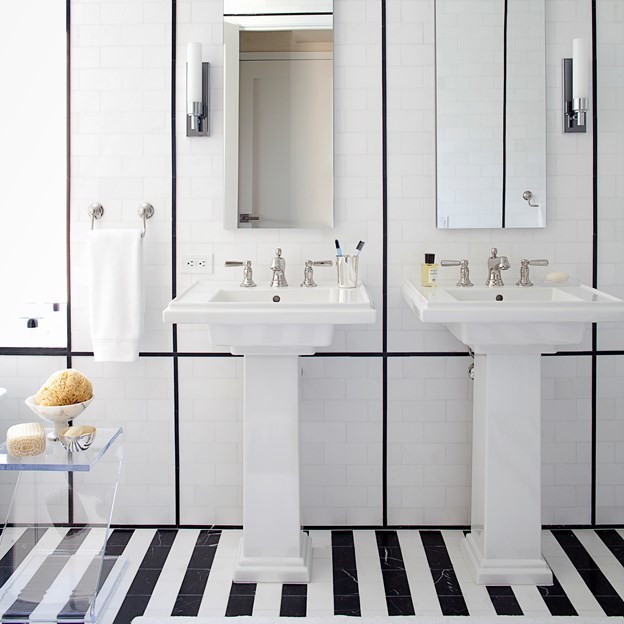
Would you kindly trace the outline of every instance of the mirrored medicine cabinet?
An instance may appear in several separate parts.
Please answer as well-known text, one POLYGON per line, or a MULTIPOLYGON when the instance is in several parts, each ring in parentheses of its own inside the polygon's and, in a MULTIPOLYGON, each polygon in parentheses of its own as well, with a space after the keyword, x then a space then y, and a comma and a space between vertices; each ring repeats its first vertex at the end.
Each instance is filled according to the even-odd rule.
POLYGON ((546 226, 546 125, 545 88, 545 0, 435 0, 436 68, 436 138, 437 228, 539 228, 546 226))
POLYGON ((331 228, 333 224, 333 0, 284 0, 272 3, 256 0, 224 0, 224 140, 225 228, 331 228))

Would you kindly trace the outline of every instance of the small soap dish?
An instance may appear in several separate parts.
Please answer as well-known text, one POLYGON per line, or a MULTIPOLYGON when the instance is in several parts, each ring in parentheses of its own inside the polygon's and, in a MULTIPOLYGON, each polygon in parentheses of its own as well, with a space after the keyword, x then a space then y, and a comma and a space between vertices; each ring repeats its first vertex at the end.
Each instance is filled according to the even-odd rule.
POLYGON ((570 277, 568 273, 562 272, 552 272, 547 274, 544 279, 544 283, 548 285, 555 284, 561 284, 570 282, 570 277))
POLYGON ((88 449, 94 441, 96 432, 96 428, 92 426, 84 425, 80 426, 73 426, 64 428, 59 431, 59 439, 63 447, 67 450, 72 452, 83 451, 88 449))

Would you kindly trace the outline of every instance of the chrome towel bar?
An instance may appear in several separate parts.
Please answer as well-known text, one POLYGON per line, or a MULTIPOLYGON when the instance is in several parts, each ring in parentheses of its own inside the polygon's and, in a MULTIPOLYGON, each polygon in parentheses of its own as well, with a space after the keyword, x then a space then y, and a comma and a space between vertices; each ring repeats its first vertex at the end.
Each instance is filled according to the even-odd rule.
MULTIPOLYGON (((143 229, 141 234, 141 238, 144 238, 146 233, 146 220, 150 218, 154 215, 154 208, 149 202, 144 202, 137 208, 137 213, 143 222, 143 229)), ((91 228, 93 231, 95 221, 101 218, 104 213, 104 209, 102 205, 96 202, 90 205, 88 209, 88 214, 91 218, 91 228)))

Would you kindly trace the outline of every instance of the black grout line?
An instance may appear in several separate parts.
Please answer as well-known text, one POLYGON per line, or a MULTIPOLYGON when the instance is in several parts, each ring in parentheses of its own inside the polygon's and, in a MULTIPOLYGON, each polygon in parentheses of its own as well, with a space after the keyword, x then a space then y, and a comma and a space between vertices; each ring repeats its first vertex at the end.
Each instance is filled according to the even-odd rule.
POLYGON ((507 112, 506 108, 507 104, 507 69, 508 47, 508 0, 504 0, 503 23, 503 59, 502 112, 502 185, 501 189, 502 193, 501 227, 506 228, 506 202, 507 148, 507 112))
MULTIPOLYGON (((597 82, 597 63, 596 44, 597 22, 596 0, 592 0, 592 114, 592 155, 593 159, 592 166, 592 286, 597 289, 598 279, 598 153, 597 82)), ((597 359, 596 355, 597 349, 597 324, 593 322, 592 326, 591 393, 591 467, 590 514, 592 526, 596 524, 597 500, 597 359)))
MULTIPOLYGON (((171 47, 171 197, 172 208, 171 217, 171 293, 172 299, 176 297, 177 291, 177 179, 176 104, 176 76, 177 54, 177 0, 172 0, 171 7, 172 14, 171 47)), ((181 473, 180 450, 180 412, 179 389, 179 370, 178 359, 174 357, 173 362, 173 405, 174 463, 175 524, 179 527, 181 520, 181 473)), ((172 324, 172 349, 175 354, 178 348, 177 333, 177 324, 172 324)))
POLYGON ((388 245, 388 164, 387 141, 387 28, 386 1, 381 0, 381 89, 382 133, 381 139, 382 153, 382 310, 382 355, 383 359, 382 368, 382 523, 385 527, 388 523, 388 384, 388 245))

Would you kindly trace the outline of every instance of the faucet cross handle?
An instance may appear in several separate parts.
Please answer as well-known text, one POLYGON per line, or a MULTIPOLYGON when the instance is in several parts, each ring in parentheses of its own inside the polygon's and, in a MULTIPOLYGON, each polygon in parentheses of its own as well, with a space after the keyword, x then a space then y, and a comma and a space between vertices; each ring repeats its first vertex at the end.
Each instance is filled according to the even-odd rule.
POLYGON ((469 261, 466 259, 462 259, 461 261, 455 260, 442 260, 440 264, 443 266, 460 266, 460 276, 459 280, 456 285, 459 287, 470 287, 474 285, 471 281, 469 275, 469 261))
POLYGON ((529 278, 529 265, 538 266, 548 266, 550 262, 546 259, 538 259, 534 260, 522 259, 521 262, 520 274, 520 278, 515 284, 522 287, 529 287, 534 285, 529 278))

